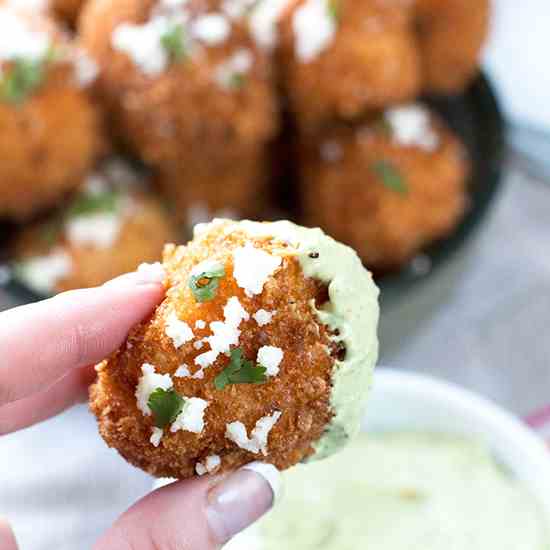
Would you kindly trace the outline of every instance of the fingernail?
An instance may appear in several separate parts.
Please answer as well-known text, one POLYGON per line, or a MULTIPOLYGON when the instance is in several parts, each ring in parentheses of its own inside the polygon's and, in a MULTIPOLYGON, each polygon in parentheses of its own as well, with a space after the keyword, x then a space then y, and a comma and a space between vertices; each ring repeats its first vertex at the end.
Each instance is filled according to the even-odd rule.
POLYGON ((271 509, 281 485, 279 471, 273 466, 268 464, 252 463, 242 468, 211 489, 208 495, 207 517, 215 541, 219 544, 224 544, 234 536, 256 521, 271 509))
POLYGON ((162 265, 158 262, 153 264, 142 263, 135 272, 128 273, 114 279, 106 283, 106 286, 125 286, 129 284, 137 285, 146 284, 158 284, 164 281, 166 274, 162 265))

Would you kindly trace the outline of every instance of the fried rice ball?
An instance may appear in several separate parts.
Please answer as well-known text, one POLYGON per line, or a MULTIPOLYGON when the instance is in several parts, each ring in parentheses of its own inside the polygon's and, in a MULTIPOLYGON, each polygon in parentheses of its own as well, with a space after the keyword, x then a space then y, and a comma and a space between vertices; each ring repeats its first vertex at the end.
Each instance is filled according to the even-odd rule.
POLYGON ((429 92, 441 94, 452 94, 462 92, 478 72, 480 53, 487 36, 490 21, 491 9, 490 0, 415 0, 418 35, 418 40, 423 66, 423 76, 425 89, 429 92))
POLYGON ((0 35, 10 39, 0 51, 0 193, 0 216, 23 220, 52 205, 76 186, 93 164, 103 147, 101 113, 85 89, 95 75, 95 65, 84 53, 76 48, 52 21, 41 15, 25 13, 6 6, 0 6, 0 35))
POLYGON ((307 223, 318 225, 355 249, 368 267, 379 272, 396 269, 413 257, 422 247, 449 234, 462 218, 466 205, 466 182, 469 170, 469 164, 464 147, 440 119, 419 104, 409 104, 390 109, 377 119, 352 127, 336 128, 319 138, 316 143, 304 148, 302 163, 304 209, 307 223))
POLYGON ((303 130, 315 130, 331 119, 353 119, 367 110, 379 109, 389 105, 410 100, 417 96, 421 88, 421 66, 414 34, 408 0, 394 0, 390 2, 375 0, 291 0, 289 8, 280 21, 280 58, 283 87, 289 99, 291 109, 303 130))
POLYGON ((97 367, 98 381, 91 389, 90 402, 104 440, 132 464, 156 476, 186 478, 199 474, 228 472, 258 458, 283 469, 309 457, 321 458, 337 450, 359 431, 360 409, 366 396, 377 352, 376 328, 378 317, 377 289, 355 253, 317 230, 302 228, 288 222, 263 223, 219 220, 197 227, 195 238, 185 246, 167 245, 164 255, 166 297, 151 318, 134 328, 123 346, 97 367))
POLYGON ((161 257, 164 243, 175 238, 174 225, 159 201, 146 190, 143 179, 120 160, 111 160, 86 179, 83 187, 66 206, 41 221, 24 228, 15 243, 15 276, 39 295, 48 295, 72 289, 98 286, 119 275, 135 270, 141 262, 155 262, 161 257))
POLYGON ((101 70, 98 87, 114 118, 113 128, 146 163, 157 165, 195 163, 222 163, 248 149, 266 142, 274 135, 277 125, 276 99, 272 85, 271 58, 257 47, 246 26, 215 9, 217 3, 194 0, 181 4, 159 0, 91 0, 84 9, 79 24, 82 40, 91 53, 98 59, 101 70))
POLYGON ((225 217, 233 219, 251 218, 258 219, 265 210, 269 201, 268 174, 268 154, 264 147, 254 147, 243 151, 238 155, 224 159, 214 159, 205 163, 200 153, 195 156, 189 154, 189 160, 160 170, 157 180, 158 185, 173 207, 176 216, 190 231, 198 223, 209 221, 216 217, 225 217))
POLYGON ((75 25, 81 10, 84 4, 84 0, 51 0, 53 12, 62 20, 64 21, 72 27, 75 25))

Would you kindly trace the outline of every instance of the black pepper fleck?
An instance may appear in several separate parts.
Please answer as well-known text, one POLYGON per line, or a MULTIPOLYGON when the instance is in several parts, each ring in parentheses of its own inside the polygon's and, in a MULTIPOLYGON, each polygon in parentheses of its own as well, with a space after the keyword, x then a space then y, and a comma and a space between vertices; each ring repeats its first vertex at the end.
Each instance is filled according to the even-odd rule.
POLYGON ((315 259, 319 258, 319 253, 317 252, 312 252, 308 254, 311 259, 315 259))

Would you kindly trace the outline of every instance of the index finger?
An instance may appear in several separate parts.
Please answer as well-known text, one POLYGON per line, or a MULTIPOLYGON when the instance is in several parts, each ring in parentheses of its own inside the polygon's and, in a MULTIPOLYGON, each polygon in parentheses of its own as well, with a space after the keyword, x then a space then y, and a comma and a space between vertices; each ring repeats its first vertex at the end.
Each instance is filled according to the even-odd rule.
POLYGON ((0 406, 45 389, 60 379, 71 369, 97 363, 121 345, 131 328, 149 314, 164 296, 164 290, 158 279, 144 279, 142 275, 134 277, 126 277, 117 283, 91 289, 71 291, 32 305, 23 306, 0 313, 0 406))

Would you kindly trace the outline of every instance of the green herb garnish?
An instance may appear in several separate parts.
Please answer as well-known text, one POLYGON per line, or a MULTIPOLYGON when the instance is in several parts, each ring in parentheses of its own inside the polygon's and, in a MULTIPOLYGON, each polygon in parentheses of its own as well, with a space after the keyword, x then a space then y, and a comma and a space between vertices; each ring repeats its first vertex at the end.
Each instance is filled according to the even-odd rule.
POLYGON ((242 89, 246 82, 246 78, 244 74, 236 72, 231 75, 229 79, 229 87, 233 89, 242 89))
POLYGON ((175 420, 182 410, 184 405, 184 400, 180 395, 176 393, 174 389, 166 390, 157 387, 151 394, 148 400, 148 405, 153 414, 154 424, 157 428, 164 428, 175 420))
POLYGON ((327 8, 329 15, 333 20, 334 22, 338 23, 340 20, 340 4, 339 0, 327 0, 327 8))
POLYGON ((399 193, 404 194, 408 194, 408 187, 403 176, 397 167, 391 162, 385 160, 381 160, 374 163, 371 168, 374 173, 378 176, 385 187, 399 193))
POLYGON ((31 60, 23 58, 18 58, 13 60, 10 67, 2 76, 0 83, 0 98, 5 102, 17 104, 21 103, 34 93, 43 83, 46 77, 47 69, 48 64, 54 60, 56 56, 56 52, 54 48, 50 48, 46 54, 41 58, 36 60, 31 60))
POLYGON ((223 265, 219 263, 219 267, 215 266, 211 269, 207 271, 204 271, 196 275, 191 275, 189 281, 189 287, 192 291, 195 298, 198 302, 204 302, 212 300, 216 295, 219 284, 219 280, 225 276, 225 270, 223 265))
POLYGON ((67 214, 68 218, 91 215, 102 212, 113 213, 117 211, 119 204, 120 194, 113 190, 103 190, 99 192, 87 193, 83 193, 76 197, 68 208, 67 214))
POLYGON ((185 43, 184 28, 182 24, 175 24, 161 36, 161 44, 170 57, 173 62, 179 61, 186 56, 185 43))
POLYGON ((216 389, 223 390, 227 385, 234 384, 260 384, 267 382, 266 368, 260 365, 254 365, 253 362, 248 360, 243 357, 243 353, 240 348, 236 348, 231 352, 229 365, 215 378, 214 383, 216 389))

